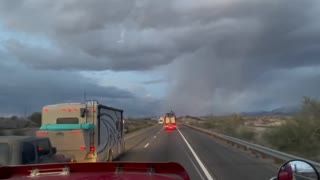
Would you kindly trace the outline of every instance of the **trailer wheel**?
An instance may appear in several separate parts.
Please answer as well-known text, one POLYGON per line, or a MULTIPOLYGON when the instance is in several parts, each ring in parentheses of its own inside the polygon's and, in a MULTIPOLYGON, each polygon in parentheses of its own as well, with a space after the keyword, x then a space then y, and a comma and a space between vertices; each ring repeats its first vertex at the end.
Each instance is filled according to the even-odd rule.
POLYGON ((108 162, 112 162, 113 158, 112 154, 112 150, 110 149, 109 151, 108 162))

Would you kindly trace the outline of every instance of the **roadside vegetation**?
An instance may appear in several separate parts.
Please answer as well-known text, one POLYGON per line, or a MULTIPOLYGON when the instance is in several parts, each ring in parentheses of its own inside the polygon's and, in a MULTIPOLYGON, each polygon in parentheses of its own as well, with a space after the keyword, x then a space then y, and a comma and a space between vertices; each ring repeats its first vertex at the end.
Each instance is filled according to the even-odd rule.
POLYGON ((265 132, 263 136, 267 143, 272 147, 281 151, 300 156, 313 160, 320 161, 320 101, 306 97, 305 97, 302 104, 303 108, 302 112, 289 121, 285 124, 281 126, 277 127, 265 132))
POLYGON ((220 133, 235 137, 246 140, 250 141, 254 141, 255 135, 254 131, 244 125, 245 121, 242 116, 235 114, 235 115, 220 117, 212 117, 202 121, 196 121, 198 120, 192 121, 191 120, 190 125, 201 127, 206 129, 210 129, 220 133))
POLYGON ((251 142, 259 144, 284 152, 316 161, 320 161, 320 101, 304 96, 302 104, 302 112, 292 116, 274 117, 248 117, 239 115, 235 115, 219 117, 210 117, 198 119, 189 118, 183 122, 191 125, 211 130, 251 142), (258 131, 259 127, 255 125, 256 121, 263 119, 264 122, 270 121, 277 118, 282 120, 281 123, 263 128, 265 130, 258 131))
POLYGON ((144 118, 146 119, 129 119, 125 121, 125 133, 131 133, 140 129, 141 129, 157 124, 158 122, 154 120, 150 120, 149 118, 144 118))
POLYGON ((41 123, 41 113, 35 112, 36 113, 32 113, 30 116, 24 117, 15 116, 7 117, 0 117, 0 130, 3 129, 12 129, 23 128, 27 128, 40 127, 41 123))

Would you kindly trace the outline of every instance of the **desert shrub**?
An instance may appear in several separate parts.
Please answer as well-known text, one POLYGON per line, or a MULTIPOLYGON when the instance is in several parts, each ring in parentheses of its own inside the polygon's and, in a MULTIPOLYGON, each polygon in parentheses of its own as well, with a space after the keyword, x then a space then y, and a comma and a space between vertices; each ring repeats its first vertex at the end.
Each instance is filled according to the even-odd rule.
POLYGON ((287 123, 281 126, 277 127, 265 132, 263 136, 266 141, 274 148, 282 151, 294 154, 308 158, 314 159, 317 155, 320 149, 320 102, 316 100, 309 98, 305 97, 302 106, 302 112, 298 115, 295 116, 292 120, 288 120, 287 123))
POLYGON ((238 138, 251 141, 254 140, 255 136, 255 132, 249 128, 243 126, 241 127, 240 127, 236 133, 236 137, 238 137, 238 138))

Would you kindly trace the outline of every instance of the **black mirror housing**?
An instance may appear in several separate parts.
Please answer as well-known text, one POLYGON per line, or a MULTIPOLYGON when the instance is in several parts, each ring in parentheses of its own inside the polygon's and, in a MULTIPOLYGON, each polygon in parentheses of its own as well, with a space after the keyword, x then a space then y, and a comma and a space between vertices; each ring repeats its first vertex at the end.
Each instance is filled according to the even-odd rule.
POLYGON ((80 108, 80 115, 83 119, 86 115, 86 111, 87 112, 85 108, 80 108))
POLYGON ((52 155, 55 155, 57 151, 56 147, 52 147, 52 155))

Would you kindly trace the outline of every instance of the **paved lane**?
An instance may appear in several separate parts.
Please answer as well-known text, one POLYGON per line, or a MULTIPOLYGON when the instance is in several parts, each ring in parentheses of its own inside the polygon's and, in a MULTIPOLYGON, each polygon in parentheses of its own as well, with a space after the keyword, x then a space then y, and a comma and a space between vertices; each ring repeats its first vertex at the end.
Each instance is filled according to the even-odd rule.
POLYGON ((141 142, 137 146, 130 150, 121 157, 120 156, 120 161, 148 162, 177 162, 183 165, 189 174, 192 179, 199 179, 197 180, 207 179, 201 170, 201 169, 197 164, 191 153, 186 146, 178 131, 165 131, 162 126, 158 126, 156 131, 148 134, 148 138, 146 138, 141 142))
POLYGON ((226 145, 222 145, 218 143, 211 137, 205 134, 192 129, 185 126, 180 127, 180 129, 191 145, 194 147, 200 158, 209 170, 217 179, 226 180, 239 179, 254 180, 261 179, 261 180, 265 179, 269 180, 273 176, 277 174, 277 168, 276 168, 268 163, 250 156, 226 145))
POLYGON ((164 130, 161 125, 154 127, 139 137, 132 138, 130 144, 137 143, 128 150, 124 155, 120 157, 119 161, 150 162, 177 162, 183 165, 192 179, 196 180, 207 179, 229 180, 240 179, 252 180, 261 179, 269 179, 276 174, 277 169, 266 163, 224 145, 215 142, 213 138, 207 135, 184 126, 179 126, 180 134, 178 130, 170 131, 164 130), (189 147, 186 142, 187 141, 194 152, 189 147), (184 139, 182 135, 185 137, 186 141, 184 139))

